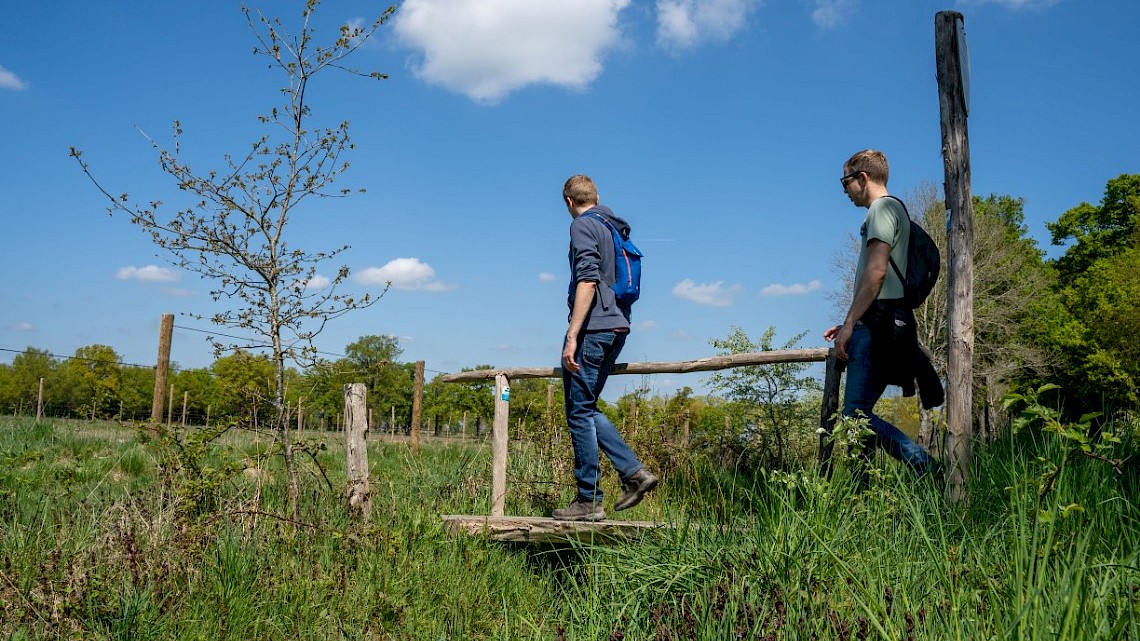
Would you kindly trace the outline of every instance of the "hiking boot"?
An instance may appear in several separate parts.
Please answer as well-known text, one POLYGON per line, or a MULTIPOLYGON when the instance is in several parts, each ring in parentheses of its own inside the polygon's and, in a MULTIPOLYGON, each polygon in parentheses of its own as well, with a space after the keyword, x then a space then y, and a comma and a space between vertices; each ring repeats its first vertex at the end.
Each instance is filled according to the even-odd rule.
POLYGON ((624 493, 615 504, 614 511, 622 511, 633 507, 643 500, 644 495, 655 488, 658 483, 658 478, 643 467, 623 482, 624 493))
POLYGON ((556 520, 573 521, 598 521, 603 520, 606 516, 600 502, 584 500, 579 497, 572 502, 568 507, 555 509, 552 513, 552 518, 556 520))

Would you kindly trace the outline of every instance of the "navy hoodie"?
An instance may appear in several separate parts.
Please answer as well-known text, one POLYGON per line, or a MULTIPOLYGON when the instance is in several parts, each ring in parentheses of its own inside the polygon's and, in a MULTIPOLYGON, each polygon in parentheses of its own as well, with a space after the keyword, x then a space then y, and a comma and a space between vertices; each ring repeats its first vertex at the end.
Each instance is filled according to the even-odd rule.
POLYGON ((597 205, 573 219, 570 228, 569 260, 571 276, 568 300, 569 308, 573 309, 576 284, 582 281, 590 281, 601 283, 596 289, 595 299, 588 314, 583 328, 587 331, 629 329, 630 307, 617 304, 612 288, 616 273, 615 254, 612 234, 606 225, 590 214, 596 212, 608 219, 623 236, 628 237, 630 226, 625 220, 614 215, 608 207, 597 205))

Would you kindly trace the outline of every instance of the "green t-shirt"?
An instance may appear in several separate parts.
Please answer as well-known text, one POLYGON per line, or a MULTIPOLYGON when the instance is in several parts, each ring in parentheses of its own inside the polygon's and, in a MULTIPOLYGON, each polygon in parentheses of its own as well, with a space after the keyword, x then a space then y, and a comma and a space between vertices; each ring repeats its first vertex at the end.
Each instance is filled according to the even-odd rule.
MULTIPOLYGON (((905 274, 907 265, 906 252, 908 237, 910 229, 906 211, 903 205, 892 197, 880 197, 871 204, 860 231, 861 245, 856 274, 855 290, 858 290, 860 277, 864 271, 868 257, 867 245, 871 239, 877 239, 887 243, 891 248, 891 257, 901 272, 905 274)), ((877 299, 894 299, 903 298, 904 293, 903 285, 894 270, 889 266, 877 299)))

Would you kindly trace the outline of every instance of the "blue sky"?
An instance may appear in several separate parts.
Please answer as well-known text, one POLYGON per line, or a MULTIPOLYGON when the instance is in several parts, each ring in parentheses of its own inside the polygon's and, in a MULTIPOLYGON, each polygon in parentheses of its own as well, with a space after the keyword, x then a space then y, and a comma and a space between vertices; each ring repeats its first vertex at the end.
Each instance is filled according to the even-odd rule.
MULTIPOLYGON (((430 375, 485 363, 501 367, 557 365, 565 322, 567 212, 560 202, 561 184, 572 173, 588 173, 598 182, 602 201, 633 224, 635 242, 647 253, 642 299, 634 309, 634 329, 622 361, 673 361, 710 356, 709 341, 739 326, 755 338, 773 324, 780 343, 805 330, 801 347, 823 346, 821 333, 840 316, 828 295, 842 285, 833 265, 862 218, 838 188, 841 164, 851 153, 870 146, 886 151, 892 167, 890 189, 900 195, 942 180, 933 16, 946 8, 963 12, 972 63, 970 133, 974 193, 1023 197, 1031 234, 1054 255, 1044 224, 1082 201, 1099 202, 1107 179, 1140 171, 1140 72, 1140 4, 1130 0, 912 0, 404 0, 395 17, 353 60, 357 66, 391 75, 380 83, 329 73, 311 88, 312 124, 333 125, 348 118, 356 148, 339 186, 368 189, 366 194, 321 203, 294 218, 294 242, 315 250, 351 244, 342 261, 354 274, 347 291, 376 293, 387 278, 395 284, 377 305, 335 321, 317 340, 318 349, 334 355, 363 334, 399 336, 406 360, 425 360, 430 375)), ((77 146, 105 186, 139 201, 178 199, 140 130, 166 144, 172 120, 182 121, 182 152, 200 171, 222 167, 224 153, 241 154, 262 132, 255 118, 275 105, 280 78, 251 53, 254 43, 237 2, 64 1, 10 3, 0 24, 0 205, 4 231, 0 263, 9 278, 0 295, 0 349, 33 347, 67 356, 83 345, 111 344, 127 363, 153 364, 162 312, 178 313, 172 356, 184 368, 213 362, 202 332, 212 326, 180 315, 213 311, 209 284, 176 269, 122 216, 108 217, 100 197, 67 153, 77 146)), ((340 24, 375 17, 384 5, 349 0, 328 0, 317 12, 319 33, 330 39, 340 24)), ((650 385, 665 394, 686 384, 701 389, 704 375, 654 376, 650 385)), ((297 25, 301 2, 250 3, 297 25)), ((612 381, 607 398, 642 384, 627 377, 612 381)))

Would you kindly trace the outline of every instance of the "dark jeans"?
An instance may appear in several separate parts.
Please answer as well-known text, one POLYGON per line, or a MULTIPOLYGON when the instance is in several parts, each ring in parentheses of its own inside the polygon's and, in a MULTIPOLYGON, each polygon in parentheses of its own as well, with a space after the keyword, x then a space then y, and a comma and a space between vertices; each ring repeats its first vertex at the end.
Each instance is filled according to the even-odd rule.
POLYGON ((867 447, 880 447, 893 457, 906 463, 917 472, 925 472, 932 460, 925 449, 910 439, 907 435, 891 424, 873 413, 873 408, 886 389, 885 377, 876 371, 871 349, 871 330, 861 322, 856 324, 847 348, 846 382, 843 409, 843 416, 858 417, 860 412, 870 420, 869 427, 875 434, 866 443, 867 447))
POLYGON ((623 481, 644 467, 613 424, 596 406, 609 374, 626 341, 627 333, 601 331, 583 333, 574 359, 580 366, 576 373, 563 372, 565 410, 575 458, 575 473, 578 495, 581 500, 601 502, 603 494, 600 485, 600 452, 605 454, 623 481))

